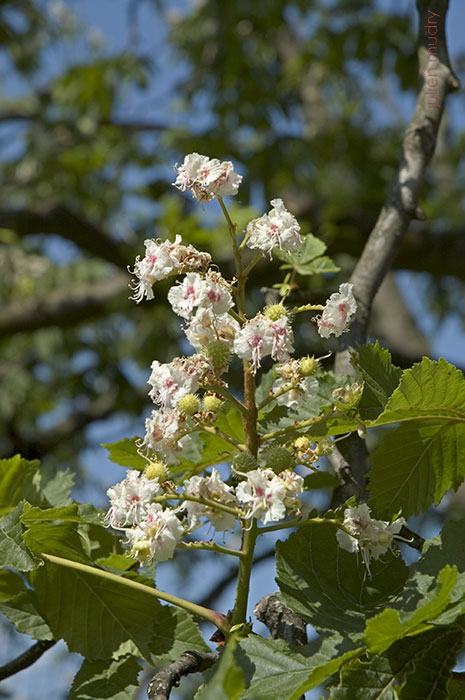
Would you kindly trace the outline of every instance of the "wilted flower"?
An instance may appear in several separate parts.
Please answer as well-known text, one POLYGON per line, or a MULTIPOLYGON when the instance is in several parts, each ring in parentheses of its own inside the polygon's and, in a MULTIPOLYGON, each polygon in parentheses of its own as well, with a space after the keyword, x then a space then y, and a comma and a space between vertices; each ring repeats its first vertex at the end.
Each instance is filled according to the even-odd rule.
POLYGON ((147 510, 153 499, 162 493, 158 478, 150 479, 135 470, 128 470, 126 478, 122 481, 107 490, 107 494, 110 500, 111 506, 105 518, 105 519, 111 527, 120 528, 137 524, 146 516, 147 510))
POLYGON ((194 152, 186 156, 182 165, 174 167, 178 174, 174 186, 183 191, 189 189, 194 197, 201 202, 211 201, 215 196, 236 195, 242 178, 243 177, 234 172, 233 164, 229 161, 221 162, 217 159, 212 159, 194 152))
POLYGON ((253 249, 259 249, 270 253, 275 246, 284 249, 293 248, 301 244, 300 227, 296 219, 286 208, 281 199, 274 199, 270 202, 273 208, 266 214, 250 222, 247 227, 247 246, 253 249))
POLYGON ((299 499, 294 495, 303 491, 303 478, 293 472, 286 470, 277 474, 271 469, 258 469, 247 472, 247 478, 236 486, 236 497, 246 505, 246 516, 260 519, 264 523, 280 520, 286 516, 286 510, 297 510, 300 505, 299 499))
POLYGON ((177 542, 181 538, 185 531, 184 527, 174 511, 169 509, 164 510, 160 504, 152 504, 149 509, 143 521, 135 528, 126 531, 126 536, 131 548, 130 555, 137 559, 145 566, 149 565, 153 560, 162 562, 172 558, 177 542))
MULTIPOLYGON (((221 504, 231 506, 238 505, 232 488, 224 483, 216 469, 213 468, 211 475, 206 477, 194 476, 184 482, 183 489, 185 494, 219 502, 221 504)), ((235 524, 235 517, 231 514, 225 512, 203 504, 187 500, 184 504, 188 512, 188 517, 190 525, 190 529, 194 529, 199 526, 199 517, 203 516, 209 519, 217 531, 222 531, 234 528, 235 524)))
POLYGON ((154 297, 152 287, 155 282, 164 279, 172 274, 178 274, 201 269, 206 269, 211 261, 211 256, 207 253, 198 251, 191 245, 185 246, 181 244, 181 236, 177 235, 174 242, 148 239, 144 242, 146 250, 143 260, 138 255, 133 270, 128 270, 140 280, 131 286, 135 292, 133 298, 138 304, 146 296, 149 301, 154 297))
POLYGON ((353 285, 348 283, 342 283, 339 288, 339 292, 333 293, 327 301, 322 314, 317 319, 318 331, 321 337, 326 338, 333 334, 337 337, 348 330, 349 321, 357 309, 357 304, 353 294, 353 285))
POLYGON ((336 534, 338 542, 342 549, 351 552, 360 551, 369 574, 370 570, 369 564, 372 558, 377 560, 391 548, 394 536, 398 534, 405 522, 404 518, 400 518, 391 523, 371 518, 371 510, 365 503, 355 507, 348 507, 344 512, 344 525, 351 535, 339 529, 336 534))
POLYGON ((282 361, 288 359, 289 353, 293 351, 293 339, 292 330, 288 323, 287 317, 283 317, 275 321, 259 313, 253 318, 245 323, 243 327, 237 331, 234 341, 234 351, 239 357, 252 361, 254 372, 259 370, 261 359, 270 354, 273 360, 282 361))

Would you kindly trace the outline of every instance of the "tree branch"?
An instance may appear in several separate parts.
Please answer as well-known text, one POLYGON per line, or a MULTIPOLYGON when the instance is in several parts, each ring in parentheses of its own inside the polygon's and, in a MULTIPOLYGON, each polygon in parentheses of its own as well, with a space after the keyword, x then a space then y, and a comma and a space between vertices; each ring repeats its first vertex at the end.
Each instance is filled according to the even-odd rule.
POLYGON ((425 217, 418 207, 418 201, 427 167, 434 153, 440 122, 448 93, 457 90, 460 84, 451 67, 448 55, 445 34, 445 23, 449 0, 416 0, 419 17, 419 47, 418 51, 421 85, 413 117, 403 137, 401 162, 390 194, 381 211, 351 278, 358 304, 358 310, 349 332, 341 338, 341 349, 336 358, 336 372, 354 374, 350 361, 350 350, 366 340, 366 332, 373 299, 398 250, 412 219, 425 217), (432 52, 426 28, 430 18, 435 20, 437 45, 432 52), (437 83, 434 88, 434 106, 429 81, 433 76, 437 83))
POLYGON ((155 674, 147 689, 147 695, 150 700, 168 700, 172 688, 178 684, 181 677, 187 675, 204 671, 211 667, 218 660, 218 654, 209 652, 202 653, 195 651, 186 651, 181 655, 179 659, 155 674))
POLYGON ((60 204, 46 209, 33 211, 25 209, 7 210, 0 210, 0 227, 13 230, 22 236, 33 234, 53 233, 72 241, 82 249, 87 251, 96 256, 125 269, 127 268, 128 246, 117 241, 108 233, 84 217, 73 212, 67 207, 60 204))
POLYGON ((31 647, 15 659, 0 667, 0 681, 4 680, 9 677, 30 666, 41 657, 43 653, 56 644, 56 640, 39 640, 31 647))
POLYGON ((53 326, 68 327, 108 312, 112 308, 125 308, 127 304, 129 277, 121 273, 106 281, 96 283, 80 284, 70 287, 57 289, 42 297, 29 297, 14 301, 0 309, 0 338, 20 332, 28 332, 41 328, 53 326))

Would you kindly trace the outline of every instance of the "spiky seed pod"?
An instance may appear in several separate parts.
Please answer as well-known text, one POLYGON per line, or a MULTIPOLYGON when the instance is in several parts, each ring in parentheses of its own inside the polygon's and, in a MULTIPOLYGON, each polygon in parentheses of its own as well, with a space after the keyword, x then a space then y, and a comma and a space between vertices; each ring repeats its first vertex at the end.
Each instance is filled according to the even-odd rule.
POLYGON ((217 412, 224 402, 221 398, 214 394, 206 394, 203 399, 203 410, 217 412))
POLYGON ((273 304, 268 306, 264 309, 264 314, 273 321, 276 321, 284 316, 288 316, 285 307, 281 304, 273 304))
POLYGON ((200 408, 200 399, 194 394, 191 393, 187 394, 179 400, 177 405, 181 412, 187 415, 191 416, 198 412, 200 408))
POLYGON ((227 366, 230 361, 231 354, 228 344, 220 340, 216 340, 209 343, 205 348, 205 354, 215 369, 221 369, 227 366))
POLYGON ((168 477, 168 472, 166 467, 163 463, 159 462, 150 462, 145 468, 143 473, 145 477, 149 479, 153 479, 158 478, 161 484, 166 481, 168 477))
POLYGON ((314 375, 318 371, 319 363, 317 359, 313 357, 303 357, 300 362, 300 368, 302 375, 306 377, 314 375))
POLYGON ((249 453, 245 452, 241 452, 236 454, 232 462, 232 468, 233 472, 240 473, 246 473, 253 470, 257 469, 258 465, 257 460, 249 453))
POLYGON ((263 454, 263 458, 266 467, 270 468, 277 474, 285 470, 292 469, 295 465, 295 458, 292 452, 288 449, 279 445, 270 448, 263 454))

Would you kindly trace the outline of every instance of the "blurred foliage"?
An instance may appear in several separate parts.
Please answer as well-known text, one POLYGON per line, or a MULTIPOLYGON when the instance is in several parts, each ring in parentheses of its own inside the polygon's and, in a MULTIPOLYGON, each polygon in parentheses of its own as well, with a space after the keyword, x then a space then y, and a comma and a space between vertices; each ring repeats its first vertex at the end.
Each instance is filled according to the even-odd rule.
MULTIPOLYGON (((417 78, 414 8, 400 3, 386 15, 374 2, 271 0, 265 3, 206 1, 183 4, 177 11, 168 0, 146 0, 145 10, 157 32, 149 48, 140 47, 133 34, 143 34, 134 0, 116 4, 127 25, 128 41, 109 42, 80 18, 81 3, 20 1, 0 3, 0 59, 8 77, 0 87, 0 141, 5 153, 0 169, 0 297, 4 310, 26 308, 41 319, 44 304, 61 293, 61 311, 33 330, 9 326, 0 316, 0 457, 20 451, 28 458, 42 457, 52 470, 57 465, 78 468, 89 424, 115 414, 130 422, 149 413, 144 382, 151 360, 168 361, 174 354, 188 351, 175 318, 165 303, 167 284, 159 284, 155 302, 136 305, 127 299, 125 269, 143 249, 143 238, 181 235, 199 247, 213 252, 224 275, 233 275, 226 231, 213 203, 203 208, 171 188, 171 165, 193 151, 234 161, 245 178, 237 200, 243 207, 230 206, 240 230, 278 195, 298 217, 304 231, 322 237, 342 271, 325 277, 330 292, 346 277, 373 225, 398 161, 400 137, 406 120, 403 106, 414 102, 417 78), (122 280, 97 308, 90 303, 96 289, 108 289, 122 280), (77 314, 71 302, 84 289, 88 292, 77 314), (73 227, 63 211, 75 216, 73 227)), ((444 129, 438 155, 428 177, 424 199, 432 233, 457 230, 463 215, 463 135, 449 124, 444 129)), ((461 303, 462 279, 449 280, 447 268, 435 270, 437 286, 428 288, 435 311, 444 314, 461 303)), ((265 260, 254 273, 256 309, 263 304, 263 291, 278 272, 279 263, 265 260)), ((297 349, 318 353, 320 343, 307 320, 296 328, 297 349)), ((296 299, 321 300, 321 281, 309 276, 295 292, 296 299)))

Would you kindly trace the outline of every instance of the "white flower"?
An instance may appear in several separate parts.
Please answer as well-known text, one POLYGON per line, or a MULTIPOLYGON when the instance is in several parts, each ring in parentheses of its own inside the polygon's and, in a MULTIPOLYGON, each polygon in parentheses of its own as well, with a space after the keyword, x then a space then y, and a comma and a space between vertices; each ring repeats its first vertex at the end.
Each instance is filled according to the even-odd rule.
MULTIPOLYGON (((286 406, 290 408, 299 406, 309 398, 316 395, 318 388, 318 381, 313 377, 302 377, 295 387, 277 397, 276 400, 278 404, 286 406)), ((273 393, 277 393, 281 389, 289 385, 289 381, 283 378, 279 378, 274 382, 272 387, 273 393)))
POLYGON ((287 249, 297 247, 301 242, 300 227, 296 219, 285 207, 282 199, 275 199, 271 201, 272 209, 266 214, 250 222, 247 227, 247 246, 253 249, 259 249, 270 253, 274 247, 278 247, 282 249, 287 249))
POLYGON ((180 399, 187 394, 196 392, 198 388, 198 380, 195 374, 187 370, 188 365, 183 358, 176 358, 170 363, 164 364, 154 361, 151 366, 152 372, 148 382, 152 388, 149 394, 154 402, 160 404, 163 409, 175 407, 180 399))
POLYGON ((184 527, 174 511, 169 509, 164 510, 160 504, 152 504, 149 509, 145 518, 136 529, 126 530, 126 536, 131 548, 130 554, 146 566, 153 561, 165 561, 172 558, 177 543, 184 533, 184 527))
POLYGON ((219 339, 227 344, 231 349, 236 334, 240 327, 238 322, 230 315, 227 313, 215 315, 210 308, 198 310, 184 330, 187 337, 190 343, 196 350, 200 351, 211 342, 219 339))
POLYGON ((193 153, 186 156, 181 166, 174 166, 178 174, 174 186, 183 191, 190 189, 194 197, 201 202, 210 201, 216 196, 236 195, 242 178, 243 177, 234 172, 233 164, 229 161, 221 162, 217 159, 211 159, 197 153, 193 153))
POLYGON ((107 490, 107 494, 110 500, 111 506, 105 518, 110 526, 116 528, 121 528, 126 526, 137 525, 145 516, 152 499, 159 495, 162 490, 160 487, 158 478, 152 479, 148 479, 144 476, 135 470, 128 470, 126 478, 124 480, 107 490))
POLYGON ((262 358, 270 354, 273 360, 282 361, 289 357, 288 353, 293 351, 292 337, 292 331, 285 316, 275 321, 259 313, 253 318, 245 323, 243 327, 237 331, 234 341, 234 351, 239 357, 252 361, 254 372, 258 370, 262 358))
POLYGON ((394 536, 398 534, 405 522, 404 518, 400 518, 391 523, 384 521, 372 519, 369 506, 365 503, 358 506, 345 508, 343 524, 352 535, 340 530, 336 534, 338 542, 342 549, 351 552, 360 551, 369 574, 371 570, 369 566, 371 558, 377 560, 391 548, 394 536))
POLYGON ((227 282, 217 273, 210 273, 203 278, 199 273, 188 273, 185 277, 182 283, 171 288, 168 294, 168 299, 175 313, 189 320, 194 312, 195 307, 202 308, 209 308, 215 314, 222 314, 227 312, 233 305, 232 297, 227 282))
MULTIPOLYGON (((211 476, 206 477, 194 476, 184 482, 183 488, 185 494, 219 502, 224 505, 233 506, 238 505, 234 495, 232 487, 225 485, 216 469, 213 469, 211 476)), ((233 515, 206 505, 190 501, 185 501, 185 507, 187 508, 189 521, 191 530, 199 526, 199 517, 203 516, 209 519, 217 531, 222 531, 234 528, 235 524, 235 518, 233 515)))
POLYGON ((182 413, 177 409, 168 409, 164 411, 160 410, 153 410, 151 417, 146 419, 146 433, 141 445, 159 455, 169 463, 174 463, 178 462, 177 453, 188 446, 190 442, 190 436, 184 434, 186 430, 186 420, 182 413))
POLYGON ((297 510, 301 503, 293 494, 303 491, 303 478, 292 472, 286 470, 277 475, 270 469, 260 468, 247 473, 247 479, 239 483, 236 489, 237 499, 246 505, 246 511, 247 517, 254 517, 259 519, 264 523, 280 520, 286 516, 286 510, 297 510))
POLYGON ((211 261, 211 256, 207 253, 198 251, 191 245, 185 246, 181 244, 181 238, 178 234, 174 242, 168 240, 162 241, 151 239, 145 240, 145 255, 142 261, 138 255, 133 270, 128 270, 140 280, 131 285, 135 292, 133 298, 138 304, 146 296, 149 301, 154 298, 152 287, 155 282, 164 279, 172 274, 177 274, 198 269, 206 269, 211 261))
POLYGON ((333 333, 337 337, 348 330, 349 321, 357 309, 357 304, 353 294, 353 285, 348 283, 342 283, 339 288, 339 292, 333 293, 327 301, 324 309, 322 315, 317 318, 318 330, 321 337, 327 338, 333 333))

